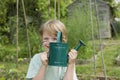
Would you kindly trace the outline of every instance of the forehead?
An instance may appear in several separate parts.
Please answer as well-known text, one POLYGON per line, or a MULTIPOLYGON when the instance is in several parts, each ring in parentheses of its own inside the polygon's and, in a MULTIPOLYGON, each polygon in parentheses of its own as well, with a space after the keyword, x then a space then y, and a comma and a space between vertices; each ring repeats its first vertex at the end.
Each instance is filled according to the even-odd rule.
POLYGON ((56 34, 50 33, 46 31, 44 32, 43 33, 43 37, 47 36, 46 37, 48 36, 49 37, 56 37, 56 34))

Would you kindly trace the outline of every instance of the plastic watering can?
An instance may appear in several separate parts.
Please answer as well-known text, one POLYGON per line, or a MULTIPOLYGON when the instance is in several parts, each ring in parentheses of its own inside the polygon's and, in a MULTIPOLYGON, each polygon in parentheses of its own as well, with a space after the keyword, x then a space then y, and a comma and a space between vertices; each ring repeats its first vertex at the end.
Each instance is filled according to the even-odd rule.
MULTIPOLYGON (((50 47, 48 61, 48 65, 53 66, 61 66, 66 67, 68 62, 68 49, 69 51, 68 47, 69 49, 68 43, 63 43, 62 40, 62 32, 58 32, 57 35, 57 42, 52 42, 50 43, 50 47)), ((80 40, 79 39, 79 43, 74 49, 78 51, 78 50, 81 46, 85 46, 85 44, 80 40)))

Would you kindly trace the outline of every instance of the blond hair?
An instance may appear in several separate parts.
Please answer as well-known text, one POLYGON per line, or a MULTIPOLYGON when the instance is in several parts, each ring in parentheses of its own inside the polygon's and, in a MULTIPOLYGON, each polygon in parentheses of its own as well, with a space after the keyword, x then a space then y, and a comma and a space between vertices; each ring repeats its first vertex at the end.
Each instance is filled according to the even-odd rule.
POLYGON ((62 40, 63 42, 67 42, 66 31, 65 25, 60 21, 58 20, 50 20, 48 21, 41 26, 39 30, 40 34, 40 36, 43 36, 43 33, 46 32, 49 34, 51 34, 55 36, 57 36, 57 34, 59 31, 62 32, 62 40))

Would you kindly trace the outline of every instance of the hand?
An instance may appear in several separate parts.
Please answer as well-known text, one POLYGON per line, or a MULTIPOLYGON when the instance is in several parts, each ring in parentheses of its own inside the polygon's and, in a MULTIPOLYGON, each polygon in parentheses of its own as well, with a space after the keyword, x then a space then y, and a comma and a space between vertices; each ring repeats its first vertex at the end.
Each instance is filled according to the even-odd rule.
POLYGON ((43 65, 47 66, 48 64, 48 54, 49 53, 45 52, 41 54, 40 57, 43 65))
POLYGON ((75 63, 77 56, 77 51, 74 49, 73 49, 68 53, 69 57, 69 64, 75 64, 75 63))

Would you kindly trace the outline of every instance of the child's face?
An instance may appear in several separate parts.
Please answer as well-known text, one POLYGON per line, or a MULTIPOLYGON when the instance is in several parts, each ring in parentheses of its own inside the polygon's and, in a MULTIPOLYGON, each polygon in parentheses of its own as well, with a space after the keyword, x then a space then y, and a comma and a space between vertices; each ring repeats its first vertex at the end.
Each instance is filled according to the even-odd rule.
POLYGON ((47 34, 49 33, 45 32, 44 31, 42 39, 43 43, 43 46, 48 53, 49 51, 49 43, 52 42, 56 42, 57 38, 55 35, 47 34))

